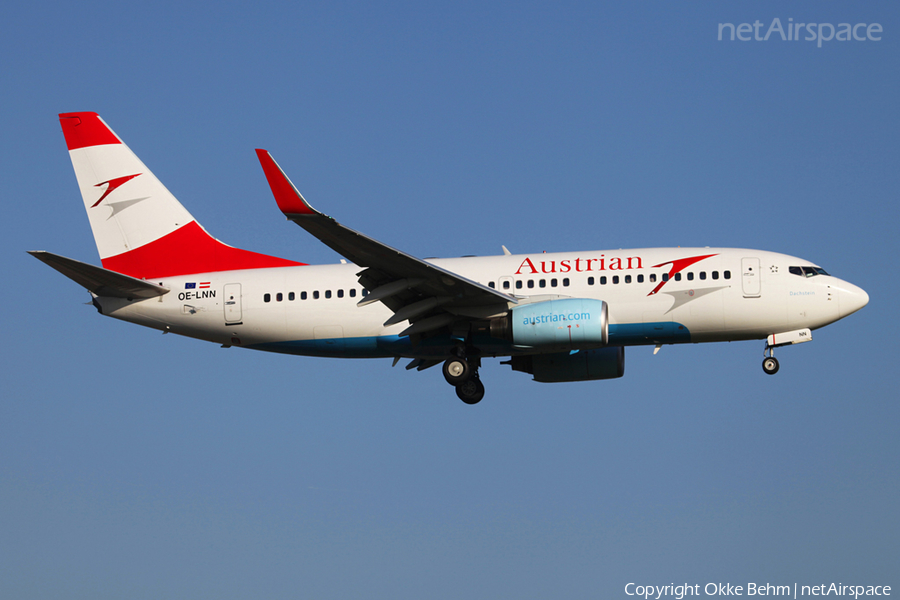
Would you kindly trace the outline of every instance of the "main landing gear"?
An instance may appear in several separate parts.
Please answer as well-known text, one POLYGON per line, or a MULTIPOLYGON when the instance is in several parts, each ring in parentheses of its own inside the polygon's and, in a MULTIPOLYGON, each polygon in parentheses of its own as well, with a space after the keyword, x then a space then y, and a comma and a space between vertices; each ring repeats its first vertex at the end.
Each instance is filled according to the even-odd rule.
POLYGON ((485 388, 477 375, 473 375, 470 379, 456 387, 457 396, 465 403, 471 405, 477 404, 484 396, 485 392, 485 388))
POLYGON ((461 351, 459 356, 454 356, 446 360, 442 370, 446 381, 456 388, 457 395, 464 403, 472 405, 479 403, 484 396, 485 390, 478 374, 480 359, 467 359, 461 351))

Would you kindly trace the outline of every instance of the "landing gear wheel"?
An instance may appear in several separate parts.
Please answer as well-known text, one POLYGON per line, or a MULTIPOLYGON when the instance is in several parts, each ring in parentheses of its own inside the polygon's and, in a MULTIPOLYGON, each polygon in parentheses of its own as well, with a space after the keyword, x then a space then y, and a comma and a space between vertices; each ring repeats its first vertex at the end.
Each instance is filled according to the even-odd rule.
POLYGON ((452 357, 445 362, 442 369, 445 379, 450 385, 457 386, 461 385, 471 378, 473 371, 467 361, 462 358, 452 357))
POLYGON ((473 377, 456 387, 457 396, 466 404, 473 405, 481 401, 485 393, 485 389, 479 378, 473 377))
POLYGON ((770 356, 765 358, 762 363, 762 368, 766 374, 773 375, 778 372, 780 366, 778 360, 774 356, 770 356))

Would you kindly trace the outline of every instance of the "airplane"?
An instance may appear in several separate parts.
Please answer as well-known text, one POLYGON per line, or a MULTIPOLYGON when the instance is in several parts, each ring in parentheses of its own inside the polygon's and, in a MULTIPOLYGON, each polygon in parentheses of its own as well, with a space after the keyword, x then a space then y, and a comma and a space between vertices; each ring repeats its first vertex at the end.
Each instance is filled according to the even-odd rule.
POLYGON ((770 251, 727 248, 659 248, 541 253, 514 255, 503 246, 503 255, 420 260, 352 229, 312 207, 266 150, 255 151, 281 213, 342 256, 341 264, 311 265, 228 246, 211 236, 95 112, 60 113, 60 122, 101 260, 102 268, 41 250, 29 253, 87 289, 99 314, 163 331, 234 347, 306 356, 364 358, 410 359, 405 368, 421 371, 437 365, 462 402, 476 405, 486 393, 479 374, 483 359, 494 358, 539 382, 589 381, 623 377, 625 346, 654 346, 654 355, 663 345, 765 339, 763 371, 771 375, 780 370, 774 348, 812 341, 812 331, 852 314, 869 303, 866 292, 806 260, 770 251))

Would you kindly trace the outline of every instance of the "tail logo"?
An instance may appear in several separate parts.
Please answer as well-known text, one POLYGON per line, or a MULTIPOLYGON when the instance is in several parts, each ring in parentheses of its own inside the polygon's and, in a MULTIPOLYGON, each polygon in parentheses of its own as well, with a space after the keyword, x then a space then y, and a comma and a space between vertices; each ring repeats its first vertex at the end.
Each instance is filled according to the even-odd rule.
POLYGON ((104 185, 108 186, 102 195, 91 207, 92 208, 96 207, 111 193, 125 183, 142 174, 129 175, 116 178, 96 184, 94 187, 100 187, 104 185))

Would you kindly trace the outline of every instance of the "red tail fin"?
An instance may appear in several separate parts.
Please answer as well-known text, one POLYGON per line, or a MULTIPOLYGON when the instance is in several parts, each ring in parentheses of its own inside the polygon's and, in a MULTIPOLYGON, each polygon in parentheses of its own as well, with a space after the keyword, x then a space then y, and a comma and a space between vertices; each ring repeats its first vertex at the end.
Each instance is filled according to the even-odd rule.
POLYGON ((61 113, 60 120, 103 266, 108 269, 134 277, 148 279, 205 272, 303 265, 297 262, 239 249, 226 245, 209 235, 96 113, 61 113))

